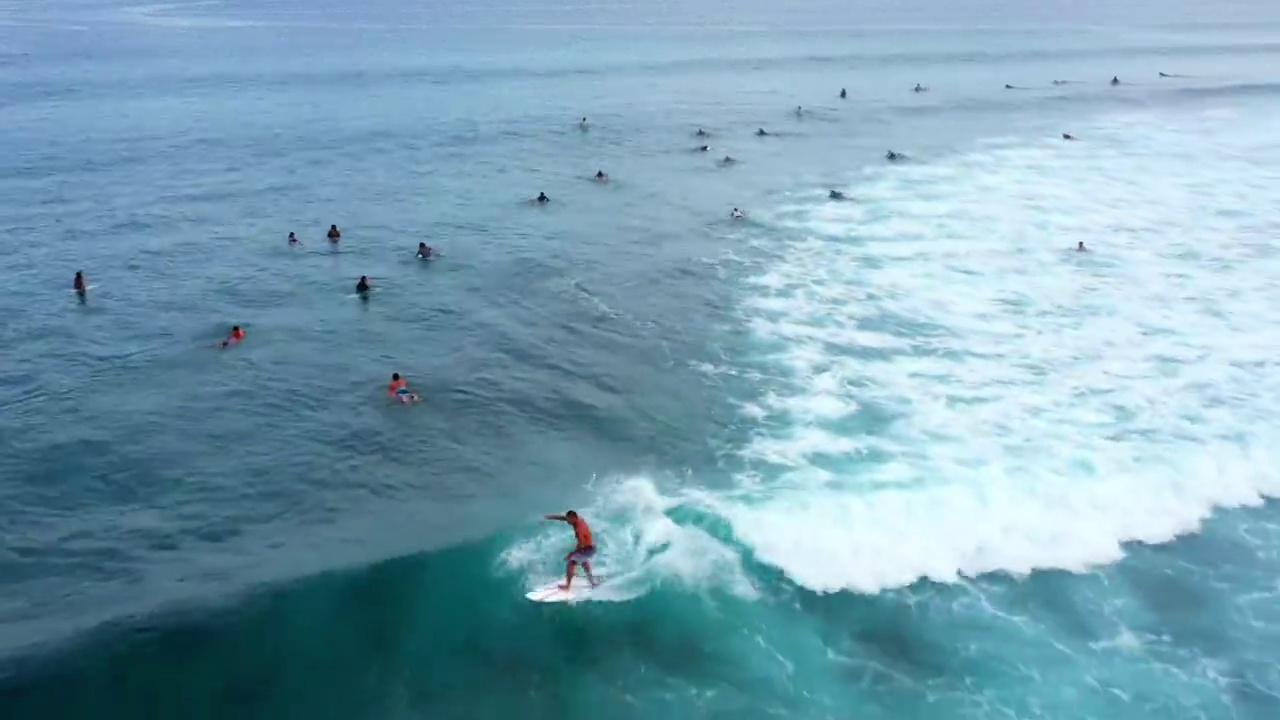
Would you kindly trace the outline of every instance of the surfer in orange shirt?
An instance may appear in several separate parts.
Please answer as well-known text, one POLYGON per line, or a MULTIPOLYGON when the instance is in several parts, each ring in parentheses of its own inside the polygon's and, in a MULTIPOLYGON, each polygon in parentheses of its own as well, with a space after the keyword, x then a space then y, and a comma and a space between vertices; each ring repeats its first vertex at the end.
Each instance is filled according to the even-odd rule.
POLYGON ((575 511, 571 510, 562 515, 545 515, 546 520, 562 521, 567 522, 574 530, 576 542, 576 548, 564 557, 567 563, 566 570, 566 580, 564 584, 559 586, 562 590, 568 590, 574 576, 574 569, 576 565, 581 564, 591 585, 595 586, 597 582, 591 574, 590 561, 596 551, 593 542, 592 533, 586 523, 575 511))
POLYGON ((412 393, 407 387, 407 382, 397 373, 393 373, 391 381, 388 385, 387 392, 388 396, 395 397, 402 403, 416 402, 419 398, 416 394, 412 393))

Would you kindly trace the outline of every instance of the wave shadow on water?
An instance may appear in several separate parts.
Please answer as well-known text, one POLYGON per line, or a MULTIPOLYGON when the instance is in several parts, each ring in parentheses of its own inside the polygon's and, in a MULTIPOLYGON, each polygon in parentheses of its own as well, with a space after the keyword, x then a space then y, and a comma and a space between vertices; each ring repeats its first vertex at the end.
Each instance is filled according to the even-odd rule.
POLYGON ((185 716, 198 707, 216 717, 394 717, 406 714, 425 717, 546 717, 565 712, 588 712, 617 702, 583 689, 589 677, 609 681, 591 685, 638 693, 668 685, 711 687, 727 685, 747 694, 750 679, 737 676, 729 648, 701 642, 707 633, 732 633, 731 621, 696 612, 696 598, 648 598, 627 604, 544 605, 525 602, 513 577, 489 575, 486 560, 492 545, 396 559, 356 571, 326 574, 246 597, 239 604, 221 609, 193 608, 105 627, 57 654, 9 665, 0 684, 3 705, 21 717, 100 717, 185 716))
MULTIPOLYGON (((875 595, 810 593, 748 559, 747 569, 767 595, 753 602, 708 587, 696 590, 665 584, 627 603, 536 604, 521 600, 521 577, 490 562, 513 538, 496 539, 266 588, 219 607, 187 607, 105 626, 63 649, 9 663, 0 670, 0 702, 13 717, 229 717, 259 718, 546 717, 605 712, 614 717, 712 717, 827 716, 852 709, 873 717, 896 717, 906 709, 924 717, 978 717, 997 709, 1022 718, 1040 702, 1048 717, 1131 717, 1180 717, 1203 710, 1212 718, 1231 708, 1241 718, 1272 718, 1277 705, 1263 638, 1235 639, 1230 646, 1207 636, 1184 637, 1219 659, 1209 665, 1177 649, 1188 618, 1174 605, 1218 617, 1228 598, 1212 585, 1172 598, 1160 567, 1193 564, 1208 573, 1219 552, 1248 553, 1254 562, 1269 563, 1256 546, 1216 545, 1189 538, 1153 550, 1139 546, 1113 570, 1081 576, 1055 571, 1019 579, 997 575, 950 585, 927 582, 875 595), (1063 673, 1058 686, 1035 699, 1022 691, 1054 668, 1063 673), (1159 691, 1170 671, 1179 674, 1191 690, 1159 691), (1134 595, 1113 592, 1125 582, 1138 584, 1134 595)), ((1276 532, 1275 506, 1215 521, 1208 535, 1226 539, 1239 532, 1276 532)), ((675 509, 673 516, 701 517, 675 509)))

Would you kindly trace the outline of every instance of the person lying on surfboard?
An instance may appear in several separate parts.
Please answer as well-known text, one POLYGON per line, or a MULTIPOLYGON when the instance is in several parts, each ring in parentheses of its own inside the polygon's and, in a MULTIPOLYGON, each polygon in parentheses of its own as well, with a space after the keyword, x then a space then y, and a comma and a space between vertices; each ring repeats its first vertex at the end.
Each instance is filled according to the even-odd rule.
POLYGON ((387 389, 388 396, 396 398, 403 404, 411 402, 418 402, 419 396, 408 389, 406 381, 401 377, 399 373, 393 373, 387 389))
POLYGON ((218 347, 225 348, 234 345, 244 339, 246 332, 237 325, 233 327, 227 337, 219 343, 218 347))
POLYGON ((566 555, 566 582, 558 587, 564 591, 569 589, 574 576, 574 569, 576 565, 581 564, 591 585, 595 586, 597 582, 592 575, 590 565, 590 560, 595 553, 591 531, 585 521, 573 510, 569 510, 563 515, 545 515, 546 520, 567 522, 574 530, 576 541, 575 550, 566 555))

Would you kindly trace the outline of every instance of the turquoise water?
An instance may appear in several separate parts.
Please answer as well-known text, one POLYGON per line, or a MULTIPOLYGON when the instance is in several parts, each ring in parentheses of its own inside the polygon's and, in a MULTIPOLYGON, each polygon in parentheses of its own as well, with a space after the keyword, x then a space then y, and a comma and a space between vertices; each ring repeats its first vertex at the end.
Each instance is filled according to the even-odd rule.
POLYGON ((1263 1, 1147 7, 973 2, 865 7, 822 4, 349 4, 295 0, 137 6, 63 1, 0 4, 0 250, 7 278, 0 307, 0 718, 757 718, 1280 718, 1280 525, 1277 441, 1280 207, 1280 13, 1263 1), (584 604, 536 605, 523 592, 556 576, 572 535, 538 518, 575 507, 593 524, 607 581, 584 604), (385 401, 389 373, 401 372, 425 401, 409 408, 385 401), (238 348, 212 349, 233 323, 249 332, 238 348), (82 304, 69 289, 79 268, 93 286, 82 304), (443 253, 429 264, 412 259, 419 240, 443 253), (353 296, 361 274, 378 288, 366 302, 353 296), (344 230, 337 248, 323 239, 330 222, 344 230))

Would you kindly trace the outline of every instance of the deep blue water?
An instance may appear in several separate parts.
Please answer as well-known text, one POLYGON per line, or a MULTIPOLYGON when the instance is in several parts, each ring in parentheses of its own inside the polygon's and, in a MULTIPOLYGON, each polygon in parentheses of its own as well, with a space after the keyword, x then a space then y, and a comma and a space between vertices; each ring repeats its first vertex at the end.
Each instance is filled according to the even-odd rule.
POLYGON ((1280 718, 1280 532, 1276 363, 1280 165, 1280 11, 1263 2, 1138 7, 1097 4, 678 4, 348 4, 289 0, 136 6, 62 1, 0 4, 0 348, 0 718, 465 718, 606 715, 613 718, 1280 718), (574 506, 593 524, 607 581, 585 604, 534 605, 523 592, 555 577, 572 535, 538 519, 574 506), (403 373, 424 402, 401 407, 382 393, 391 372, 403 373), (239 347, 213 348, 234 323, 248 331, 239 347), (93 285, 82 303, 69 289, 76 269, 93 285), (430 263, 412 258, 419 240, 442 252, 430 263), (361 274, 377 288, 366 301, 353 292, 361 274))

